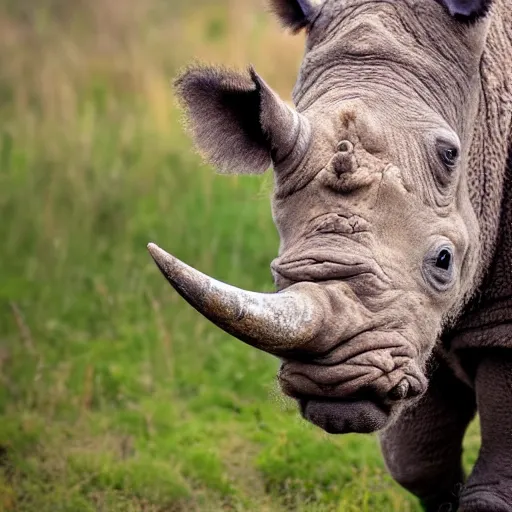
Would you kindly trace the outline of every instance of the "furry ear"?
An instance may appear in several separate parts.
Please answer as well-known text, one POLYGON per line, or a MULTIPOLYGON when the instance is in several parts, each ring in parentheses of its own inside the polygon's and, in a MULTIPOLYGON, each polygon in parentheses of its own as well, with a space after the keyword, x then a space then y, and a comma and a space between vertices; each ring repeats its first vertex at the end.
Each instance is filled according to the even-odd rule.
POLYGON ((453 17, 461 21, 473 22, 485 16, 489 11, 494 0, 435 0, 439 3, 444 6, 453 17))
POLYGON ((263 173, 277 160, 306 144, 298 134, 306 132, 302 128, 307 122, 278 97, 253 69, 246 75, 223 69, 207 67, 196 67, 188 70, 176 81, 176 90, 184 106, 195 143, 206 159, 222 172, 241 173, 263 173))
POLYGON ((319 0, 269 0, 270 7, 275 13, 286 28, 290 28, 293 32, 297 32, 309 25, 313 20, 318 8, 319 0))

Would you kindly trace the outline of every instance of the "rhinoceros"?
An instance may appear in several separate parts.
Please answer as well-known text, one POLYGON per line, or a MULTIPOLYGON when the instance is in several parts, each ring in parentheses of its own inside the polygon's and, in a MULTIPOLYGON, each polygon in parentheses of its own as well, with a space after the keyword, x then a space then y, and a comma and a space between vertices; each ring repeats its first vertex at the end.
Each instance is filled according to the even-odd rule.
POLYGON ((291 105, 281 99, 252 67, 243 72, 213 67, 190 66, 176 81, 176 91, 184 106, 197 148, 221 173, 262 173, 272 167, 274 182, 271 212, 280 236, 279 255, 270 265, 277 292, 268 294, 245 291, 220 282, 192 268, 152 243, 148 248, 165 278, 192 306, 227 333, 280 359, 278 380, 284 393, 297 401, 302 416, 329 433, 379 433, 385 463, 396 481, 418 497, 427 511, 449 510, 506 512, 512 510, 512 0, 272 0, 271 5, 285 27, 306 33, 306 47, 291 105), (482 445, 475 467, 467 480, 461 464, 462 439, 477 410, 480 416, 482 445))

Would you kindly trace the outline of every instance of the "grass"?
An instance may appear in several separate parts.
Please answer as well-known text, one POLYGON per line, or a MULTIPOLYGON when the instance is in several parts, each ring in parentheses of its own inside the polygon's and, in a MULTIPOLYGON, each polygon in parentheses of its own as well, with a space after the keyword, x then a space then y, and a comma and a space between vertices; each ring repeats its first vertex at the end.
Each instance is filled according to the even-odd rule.
MULTIPOLYGON (((176 297, 159 274, 144 247, 153 240, 201 270, 235 285, 261 291, 272 290, 269 265, 279 244, 270 213, 271 177, 219 177, 198 160, 181 126, 168 83, 180 67, 194 57, 241 66, 251 61, 284 96, 290 93, 302 50, 300 40, 281 33, 256 2, 187 2, 151 0, 20 1, 0 0, 0 258, 0 511, 285 511, 418 511, 418 503, 386 475, 375 436, 328 436, 299 419, 296 409, 279 395, 274 378, 277 361, 225 336, 176 297)), ((474 463, 478 442, 476 426, 467 439, 466 465, 474 463)))

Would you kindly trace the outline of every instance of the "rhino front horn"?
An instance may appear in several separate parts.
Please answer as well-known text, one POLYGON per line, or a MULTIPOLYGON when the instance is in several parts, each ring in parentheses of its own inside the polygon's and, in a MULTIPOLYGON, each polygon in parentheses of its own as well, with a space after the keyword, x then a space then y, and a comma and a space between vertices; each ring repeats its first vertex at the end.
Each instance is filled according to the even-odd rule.
POLYGON ((176 291, 191 305, 204 316, 226 332, 252 346, 272 354, 281 355, 293 350, 299 350, 315 338, 323 325, 324 309, 313 283, 299 283, 291 286, 286 291, 270 294, 250 292, 220 282, 192 268, 154 244, 150 243, 148 249, 160 270, 176 291))

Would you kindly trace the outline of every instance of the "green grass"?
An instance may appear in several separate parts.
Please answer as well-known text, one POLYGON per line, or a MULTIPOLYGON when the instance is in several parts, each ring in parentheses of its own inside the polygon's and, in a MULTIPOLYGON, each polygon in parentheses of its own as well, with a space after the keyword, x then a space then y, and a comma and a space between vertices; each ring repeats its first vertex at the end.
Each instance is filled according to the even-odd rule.
MULTIPOLYGON (((134 55, 121 49, 114 67, 103 68, 95 48, 76 46, 73 57, 60 54, 75 32, 56 36, 55 25, 47 21, 27 37, 22 18, 8 10, 9 2, 1 0, 0 19, 23 39, 2 40, 1 55, 17 59, 0 76, 0 401, 0 511, 192 511, 196 510, 271 511, 418 511, 417 501, 397 486, 385 472, 375 436, 328 436, 301 420, 294 406, 279 395, 275 381, 277 361, 228 337, 183 303, 164 281, 146 251, 147 242, 154 241, 204 272, 238 286, 261 291, 272 290, 269 265, 279 245, 270 212, 271 177, 222 177, 200 163, 179 124, 179 115, 168 96, 167 83, 181 62, 176 53, 143 69, 139 63, 127 78, 134 55), (16 68, 15 62, 29 63, 26 69, 16 68)), ((217 11, 196 24, 203 30, 189 38, 198 40, 198 57, 219 39, 219 56, 229 45, 231 27, 217 11)), ((467 465, 473 464, 479 439, 474 428, 468 441, 467 465)), ((263 31, 258 14, 255 32, 263 31)))

